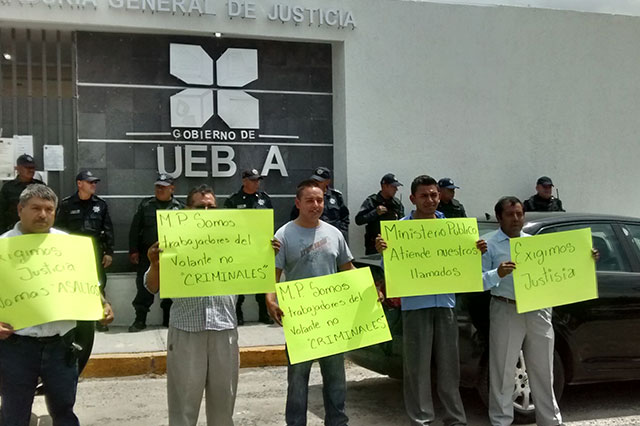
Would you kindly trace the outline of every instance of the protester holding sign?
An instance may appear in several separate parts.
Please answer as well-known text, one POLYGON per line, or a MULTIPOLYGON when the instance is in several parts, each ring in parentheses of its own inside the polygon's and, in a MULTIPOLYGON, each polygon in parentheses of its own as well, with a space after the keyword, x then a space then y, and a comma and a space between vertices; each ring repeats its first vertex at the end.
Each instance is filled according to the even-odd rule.
MULTIPOLYGON (((520 351, 522 348, 527 367, 527 372, 535 402, 536 420, 538 424, 549 425, 560 425, 562 420, 553 389, 554 334, 551 308, 535 310, 518 314, 516 308, 513 277, 512 273, 517 265, 511 260, 510 239, 530 236, 522 231, 524 223, 524 211, 522 202, 516 197, 508 196, 500 199, 495 206, 495 215, 501 227, 487 240, 488 250, 483 256, 483 278, 485 289, 491 289, 492 299, 490 305, 490 348, 489 371, 490 376, 489 415, 492 426, 504 426, 511 425, 513 421, 513 391, 515 384, 515 371, 520 351)), ((594 258, 598 256, 597 252, 593 252, 594 258)))
MULTIPOLYGON (((73 345, 73 333, 76 322, 67 320, 49 322, 42 324, 15 330, 10 323, 0 322, 0 394, 2 401, 0 416, 3 425, 25 426, 29 424, 34 394, 39 377, 41 378, 48 409, 54 425, 74 426, 80 424, 73 410, 75 401, 78 376, 77 347, 73 345)), ((16 237, 25 234, 66 234, 52 227, 54 222, 57 197, 51 189, 42 184, 35 184, 27 187, 20 196, 18 207, 18 213, 20 220, 11 231, 4 233, 0 238, 16 237)), ((114 320, 110 305, 103 300, 104 316, 103 322, 107 323, 114 320)), ((95 292, 95 296, 100 297, 96 275, 95 292)))
MULTIPOLYGON (((324 192, 316 180, 309 179, 300 183, 297 188, 295 204, 299 212, 298 217, 281 227, 275 234, 275 239, 281 243, 281 249, 276 257, 276 282, 279 282, 284 270, 287 281, 297 280, 330 274, 355 268, 352 263, 353 258, 345 240, 339 229, 320 220, 324 207, 324 192)), ((343 353, 318 359, 323 379, 323 393, 325 405, 325 424, 335 426, 347 425, 348 418, 345 412, 346 384, 343 353)), ((291 426, 306 425, 309 375, 313 361, 307 361, 288 365, 288 384, 286 408, 286 425, 291 426)), ((283 311, 279 308, 274 292, 267 295, 267 304, 271 317, 282 326, 283 311)))
MULTIPOLYGON (((233 425, 232 419, 237 387, 239 362, 237 324, 235 312, 236 295, 183 298, 176 298, 172 304, 167 339, 167 383, 169 422, 170 426, 196 426, 203 394, 206 387, 206 402, 207 423, 215 425, 233 425)), ((187 199, 187 209, 213 209, 217 207, 214 193, 211 187, 202 185, 189 191, 187 199)), ((157 242, 148 251, 150 267, 145 278, 146 288, 155 295, 159 289, 159 248, 157 242)))
POLYGON ((379 292, 376 287, 369 268, 361 268, 328 275, 299 280, 276 283, 276 290, 279 306, 286 314, 281 318, 287 345, 287 354, 291 365, 357 349, 391 340, 391 336, 379 292))
MULTIPOLYGON (((403 384, 405 407, 411 425, 420 425, 429 424, 435 421, 431 389, 431 361, 433 352, 437 368, 437 383, 438 395, 446 412, 444 422, 448 425, 466 425, 466 418, 459 390, 460 379, 457 317, 455 311, 455 294, 437 294, 437 295, 402 297, 403 343, 403 384)), ((415 178, 411 185, 410 201, 416 206, 415 210, 401 220, 425 219, 443 219, 444 215, 436 210, 439 203, 439 193, 436 180, 428 175, 422 175, 415 178)), ((376 249, 381 252, 387 249, 387 243, 379 235, 376 239, 376 249)), ((486 244, 482 239, 476 242, 476 249, 482 252, 486 251, 486 244)))
MULTIPOLYGON (((207 425, 233 425, 232 419, 237 389, 239 361, 237 323, 235 306, 237 296, 233 295, 175 298, 171 308, 167 341, 167 381, 169 426, 196 426, 203 394, 206 388, 205 398, 207 425)), ((187 209, 215 209, 217 205, 213 189, 205 184, 190 190, 187 199, 187 209)), ((160 253, 159 244, 155 243, 148 251, 150 266, 145 276, 145 287, 153 294, 158 293, 160 286, 160 253)), ((278 250, 280 244, 273 243, 274 249, 278 250)))

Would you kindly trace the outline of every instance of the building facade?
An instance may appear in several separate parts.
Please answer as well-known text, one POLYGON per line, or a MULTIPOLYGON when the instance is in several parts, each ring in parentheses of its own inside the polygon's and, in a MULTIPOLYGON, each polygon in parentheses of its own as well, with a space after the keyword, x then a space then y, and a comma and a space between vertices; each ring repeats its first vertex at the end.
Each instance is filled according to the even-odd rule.
MULTIPOLYGON (((256 168, 265 176, 264 187, 274 200, 277 227, 288 219, 297 182, 309 176, 316 165, 334 169, 334 185, 344 193, 353 218, 365 196, 378 190, 381 176, 391 171, 406 185, 399 194, 410 209, 408 184, 416 174, 452 177, 461 188, 458 194, 470 214, 488 213, 499 196, 510 194, 525 198, 533 194, 537 176, 551 175, 567 210, 640 215, 640 201, 633 196, 637 172, 640 96, 640 60, 636 46, 640 33, 639 10, 622 1, 590 2, 577 11, 570 1, 543 2, 447 2, 384 0, 303 1, 201 0, 1 0, 0 7, 0 126, 3 138, 31 144, 40 171, 47 169, 47 181, 61 196, 74 192, 76 171, 87 167, 103 178, 98 193, 108 201, 116 227, 115 273, 131 270, 126 258, 128 226, 139 199, 151 195, 157 170, 177 176, 177 194, 182 197, 193 184, 211 183, 221 200, 239 189, 242 168, 256 168)), ((352 222, 349 241, 356 254, 364 253, 363 230, 352 222)), ((5 153, 0 162, 6 169, 12 162, 5 153)))

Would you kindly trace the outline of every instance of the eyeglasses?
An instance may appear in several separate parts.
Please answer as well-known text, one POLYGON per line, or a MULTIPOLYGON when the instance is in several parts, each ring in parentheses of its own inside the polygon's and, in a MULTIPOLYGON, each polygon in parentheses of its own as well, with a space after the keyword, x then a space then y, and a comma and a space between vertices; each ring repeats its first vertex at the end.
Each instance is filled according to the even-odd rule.
POLYGON ((217 207, 215 206, 204 205, 200 205, 198 206, 194 206, 193 209, 203 209, 207 210, 210 209, 214 209, 217 207))

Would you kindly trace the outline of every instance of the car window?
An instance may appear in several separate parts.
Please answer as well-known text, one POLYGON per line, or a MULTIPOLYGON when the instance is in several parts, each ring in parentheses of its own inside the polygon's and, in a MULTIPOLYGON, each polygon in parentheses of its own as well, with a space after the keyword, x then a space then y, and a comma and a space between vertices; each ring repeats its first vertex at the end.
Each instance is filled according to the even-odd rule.
POLYGON ((480 239, 481 238, 486 240, 493 232, 497 230, 499 226, 497 222, 484 222, 478 221, 478 227, 480 239))
MULTIPOLYGON (((540 234, 580 229, 590 227, 592 235, 593 247, 597 249, 600 254, 600 258, 596 265, 596 271, 630 271, 629 263, 617 238, 611 225, 602 223, 582 223, 580 224, 574 224, 549 227, 542 230, 540 234)), ((635 243, 640 245, 640 226, 637 231, 639 240, 635 243)))
POLYGON ((635 225, 625 224, 624 227, 626 227, 629 232, 632 241, 634 245, 640 254, 640 225, 635 225))

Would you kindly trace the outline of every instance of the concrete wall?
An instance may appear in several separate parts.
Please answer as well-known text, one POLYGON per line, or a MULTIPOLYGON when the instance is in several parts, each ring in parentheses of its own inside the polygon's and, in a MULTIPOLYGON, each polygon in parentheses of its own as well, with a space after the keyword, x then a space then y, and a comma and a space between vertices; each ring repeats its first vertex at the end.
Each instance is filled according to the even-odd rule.
MULTIPOLYGON (((392 171, 407 185, 416 174, 427 173, 437 177, 450 176, 462 187, 458 195, 472 215, 490 211, 499 196, 510 194, 526 197, 532 194, 537 176, 551 175, 568 210, 640 215, 640 201, 632 195, 639 175, 635 164, 640 148, 637 142, 640 124, 636 118, 640 105, 640 57, 633 53, 640 31, 638 18, 506 7, 490 8, 411 3, 377 1, 368 3, 377 14, 361 20, 361 27, 345 41, 345 74, 347 125, 346 141, 350 208, 356 209, 359 201, 372 191, 383 172, 392 171)), ((360 232, 352 231, 352 246, 359 246, 360 232)), ((407 187, 401 192, 406 205, 409 192, 407 187)))

